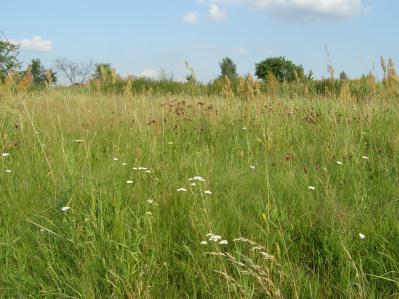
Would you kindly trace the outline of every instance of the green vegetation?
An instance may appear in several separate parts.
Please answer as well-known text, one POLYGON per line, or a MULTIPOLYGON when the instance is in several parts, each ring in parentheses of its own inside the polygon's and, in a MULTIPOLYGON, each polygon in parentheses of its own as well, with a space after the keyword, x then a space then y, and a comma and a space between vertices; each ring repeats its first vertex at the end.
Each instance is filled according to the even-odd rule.
POLYGON ((19 51, 18 53, 19 48, 18 46, 10 43, 11 42, 1 40, 1 37, 0 40, 0 81, 3 81, 7 75, 11 72, 16 70, 19 66, 19 62, 17 58, 19 51))
POLYGON ((288 60, 284 57, 272 57, 274 58, 269 58, 263 61, 256 64, 256 76, 261 79, 267 81, 269 75, 273 75, 279 82, 291 82, 299 79, 303 79, 305 76, 303 67, 300 65, 295 65, 292 61, 288 60))
POLYGON ((237 77, 234 62, 226 57, 221 63, 221 76, 208 84, 199 83, 193 68, 187 63, 187 83, 176 82, 164 72, 158 80, 132 77, 122 78, 109 64, 79 63, 59 59, 56 67, 70 80, 70 87, 54 86, 55 74, 36 60, 24 71, 20 71, 14 55, 19 50, 3 43, 0 47, 0 125, 0 297, 12 298, 393 298, 399 295, 399 136, 399 80, 392 60, 380 59, 384 78, 379 82, 372 73, 357 79, 349 79, 344 72, 336 80, 331 66, 329 79, 316 80, 304 75, 303 68, 283 58, 267 60, 259 64, 259 81, 250 76, 237 77))
POLYGON ((226 77, 230 79, 228 80, 234 80, 238 78, 237 68, 236 65, 231 58, 227 57, 225 57, 219 64, 221 71, 220 78, 222 78, 222 79, 226 77))
POLYGON ((397 98, 386 97, 368 101, 291 98, 287 95, 273 100, 271 94, 261 93, 249 99, 212 97, 138 95, 86 94, 78 87, 2 95, 1 99, 0 238, 0 297, 97 298, 179 298, 186 297, 209 298, 296 298, 387 298, 397 296, 399 287, 398 192, 399 108, 397 98))

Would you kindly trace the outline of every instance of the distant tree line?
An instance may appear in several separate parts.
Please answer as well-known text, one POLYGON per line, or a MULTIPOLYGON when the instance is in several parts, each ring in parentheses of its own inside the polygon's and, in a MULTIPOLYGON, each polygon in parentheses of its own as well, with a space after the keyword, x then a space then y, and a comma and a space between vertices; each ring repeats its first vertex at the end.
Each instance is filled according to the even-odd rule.
MULTIPOLYGON (((319 80, 314 79, 312 71, 305 73, 303 66, 296 64, 284 56, 270 57, 255 64, 255 76, 266 85, 271 86, 275 83, 305 82, 312 82, 315 91, 322 93, 326 90, 333 90, 337 93, 341 92, 344 83, 351 81, 344 71, 339 74, 338 80, 334 80, 334 73, 332 67, 328 65, 330 78, 319 80)), ((220 72, 219 76, 206 85, 198 82, 194 69, 189 63, 184 62, 187 70, 186 83, 173 81, 173 76, 168 76, 165 71, 161 72, 158 80, 146 78, 134 78, 135 85, 143 89, 162 88, 169 92, 186 88, 190 88, 194 85, 203 85, 207 87, 209 92, 219 93, 224 87, 237 89, 243 77, 238 74, 237 67, 232 58, 226 57, 219 62, 220 72), (176 87, 180 84, 188 84, 188 86, 176 87)), ((101 81, 103 88, 114 90, 122 90, 126 89, 125 85, 135 88, 131 82, 133 77, 123 78, 117 74, 116 70, 108 63, 81 62, 71 61, 64 58, 55 60, 55 69, 67 80, 70 85, 96 84, 101 81)), ((24 70, 20 70, 22 63, 18 60, 19 46, 10 42, 5 38, 0 39, 0 83, 11 75, 15 78, 28 78, 31 85, 38 88, 45 86, 49 86, 58 82, 57 74, 53 69, 45 67, 39 59, 33 59, 24 70)), ((384 71, 384 82, 392 82, 392 78, 398 80, 392 60, 387 63, 381 58, 381 64, 384 71)), ((364 75, 360 80, 375 80, 372 74, 364 75)))

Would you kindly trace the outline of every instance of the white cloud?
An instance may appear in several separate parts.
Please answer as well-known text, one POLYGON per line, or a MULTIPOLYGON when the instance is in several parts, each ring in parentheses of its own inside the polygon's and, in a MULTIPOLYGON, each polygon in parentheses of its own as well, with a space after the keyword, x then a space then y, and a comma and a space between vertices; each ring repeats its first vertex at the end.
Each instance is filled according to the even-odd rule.
POLYGON ((217 4, 213 3, 211 3, 209 9, 209 18, 214 21, 223 21, 227 19, 227 14, 226 12, 221 10, 217 4))
POLYGON ((267 11, 277 17, 293 21, 315 21, 323 19, 343 19, 348 18, 365 13, 369 9, 363 4, 363 0, 214 0, 214 2, 233 4, 239 4, 249 6, 259 10, 267 11))
POLYGON ((156 70, 152 69, 149 69, 145 70, 139 74, 138 73, 138 77, 142 77, 152 79, 156 79, 158 76, 158 72, 156 70))
POLYGON ((49 40, 45 40, 43 39, 39 36, 35 36, 30 39, 25 39, 18 41, 12 41, 13 43, 18 45, 20 46, 22 50, 34 51, 43 52, 49 52, 52 50, 53 42, 49 40))
POLYGON ((249 52, 245 49, 243 48, 236 48, 231 50, 233 50, 233 51, 241 55, 245 55, 249 52))
POLYGON ((195 24, 199 22, 199 14, 196 12, 189 12, 183 16, 182 19, 185 23, 191 24, 195 24))

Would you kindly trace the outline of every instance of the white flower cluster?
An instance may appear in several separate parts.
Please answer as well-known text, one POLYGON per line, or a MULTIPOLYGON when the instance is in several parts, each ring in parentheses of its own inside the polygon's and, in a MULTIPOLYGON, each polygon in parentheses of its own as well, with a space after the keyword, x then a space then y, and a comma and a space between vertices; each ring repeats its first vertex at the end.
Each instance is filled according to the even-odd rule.
MULTIPOLYGON (((222 238, 220 235, 212 234, 214 233, 210 233, 206 235, 208 237, 208 241, 215 243, 217 243, 221 245, 228 245, 228 241, 223 239, 222 238)), ((206 241, 201 241, 200 244, 202 245, 206 245, 209 243, 206 241)))

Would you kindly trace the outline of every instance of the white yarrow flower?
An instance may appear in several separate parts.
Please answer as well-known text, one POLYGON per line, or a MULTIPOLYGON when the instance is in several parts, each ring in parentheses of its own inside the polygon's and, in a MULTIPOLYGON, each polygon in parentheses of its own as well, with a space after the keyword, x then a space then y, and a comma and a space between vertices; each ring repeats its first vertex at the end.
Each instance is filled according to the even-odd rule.
POLYGON ((339 165, 343 165, 343 162, 339 161, 337 161, 335 162, 339 165))
POLYGON ((126 183, 129 184, 133 184, 133 180, 127 180, 126 183))
POLYGON ((148 212, 150 211, 146 212, 145 211, 145 215, 150 216, 152 215, 152 212, 148 212))
POLYGON ((151 199, 148 199, 147 202, 147 203, 151 205, 155 202, 151 199))
POLYGON ((200 244, 203 245, 207 245, 208 244, 207 241, 201 241, 200 244))
POLYGON ((114 157, 113 159, 114 161, 118 161, 118 158, 114 157))
POLYGON ((199 176, 195 176, 191 178, 189 178, 189 181, 198 181, 205 182, 206 181, 203 177, 199 176))
POLYGON ((2 153, 2 157, 6 157, 10 156, 10 153, 2 153))
POLYGON ((255 170, 257 168, 253 165, 251 165, 249 167, 251 170, 255 170))
POLYGON ((367 237, 362 233, 359 233, 359 237, 362 241, 363 240, 367 237))
POLYGON ((218 243, 222 245, 227 245, 228 243, 228 241, 226 240, 222 240, 218 243))
POLYGON ((177 192, 187 192, 187 189, 183 188, 179 188, 178 190, 177 188, 177 192))
POLYGON ((123 161, 122 166, 126 166, 128 164, 124 162, 123 161))
POLYGON ((11 173, 12 171, 8 169, 4 171, 7 173, 11 173))
POLYGON ((209 237, 209 241, 217 242, 221 240, 221 236, 219 235, 212 235, 209 237))
POLYGON ((62 213, 63 212, 67 212, 70 208, 71 207, 65 206, 61 208, 62 213))
POLYGON ((369 160, 369 157, 367 156, 362 156, 362 159, 367 160, 369 160))
POLYGON ((315 190, 317 189, 313 186, 308 186, 308 189, 311 190, 315 190))
POLYGON ((204 193, 208 195, 212 195, 212 192, 208 190, 204 191, 204 193))

